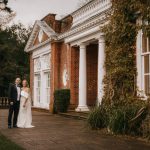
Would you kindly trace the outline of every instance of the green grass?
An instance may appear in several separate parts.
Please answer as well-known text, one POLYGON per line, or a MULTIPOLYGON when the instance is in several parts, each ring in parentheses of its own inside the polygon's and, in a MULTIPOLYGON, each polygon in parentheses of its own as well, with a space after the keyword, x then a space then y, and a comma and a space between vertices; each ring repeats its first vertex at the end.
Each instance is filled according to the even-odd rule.
POLYGON ((0 150, 25 150, 19 146, 8 139, 4 136, 0 134, 0 150))

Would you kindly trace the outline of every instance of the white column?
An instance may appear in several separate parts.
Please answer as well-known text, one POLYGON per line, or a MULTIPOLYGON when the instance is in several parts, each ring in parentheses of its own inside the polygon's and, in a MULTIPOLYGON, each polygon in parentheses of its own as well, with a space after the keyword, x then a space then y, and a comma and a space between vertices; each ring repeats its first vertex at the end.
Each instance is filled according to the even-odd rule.
POLYGON ((87 106, 87 77, 86 62, 86 46, 85 44, 81 44, 80 46, 80 50, 79 63, 79 103, 77 109, 76 107, 76 111, 89 111, 89 110, 87 106))
POLYGON ((98 54, 98 105, 101 104, 104 93, 104 86, 103 81, 105 73, 104 63, 105 61, 105 45, 104 38, 102 35, 99 39, 98 54))

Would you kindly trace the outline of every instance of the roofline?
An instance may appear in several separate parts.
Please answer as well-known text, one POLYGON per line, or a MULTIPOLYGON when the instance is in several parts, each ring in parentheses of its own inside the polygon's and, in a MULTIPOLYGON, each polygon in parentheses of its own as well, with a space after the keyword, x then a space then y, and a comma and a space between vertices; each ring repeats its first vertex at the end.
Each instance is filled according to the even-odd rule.
POLYGON ((74 11, 69 15, 73 14, 82 9, 94 1, 96 0, 91 0, 85 4, 74 11))
MULTIPOLYGON (((69 16, 71 15, 71 16, 78 11, 82 9, 94 1, 96 0, 91 0, 82 6, 78 8, 72 12, 66 15, 62 18, 59 20, 57 21, 62 21, 63 20, 69 16)), ((42 21, 49 15, 53 15, 56 16, 58 14, 53 13, 49 13, 41 19, 39 20, 42 21)))
MULTIPOLYGON (((82 6, 78 8, 72 12, 66 15, 62 18, 61 17, 60 21, 65 19, 66 18, 71 15, 71 16, 78 11, 82 9, 86 6, 93 2, 94 1, 96 0, 91 0, 82 6)), ((53 14, 52 12, 52 15, 56 15, 58 14, 53 14)), ((46 17, 45 15, 44 19, 46 17)))

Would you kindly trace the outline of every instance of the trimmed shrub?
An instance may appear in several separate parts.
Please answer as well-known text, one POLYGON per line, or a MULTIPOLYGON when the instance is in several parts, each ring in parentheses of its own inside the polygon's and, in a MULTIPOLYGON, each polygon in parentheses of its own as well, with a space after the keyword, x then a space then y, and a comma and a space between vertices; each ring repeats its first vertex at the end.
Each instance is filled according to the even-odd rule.
POLYGON ((107 126, 108 118, 108 116, 105 108, 101 106, 94 108, 90 113, 87 120, 89 126, 93 129, 98 129, 103 128, 107 126))
POLYGON ((70 100, 70 89, 57 89, 59 90, 55 90, 54 95, 54 112, 67 112, 68 106, 69 108, 70 100))

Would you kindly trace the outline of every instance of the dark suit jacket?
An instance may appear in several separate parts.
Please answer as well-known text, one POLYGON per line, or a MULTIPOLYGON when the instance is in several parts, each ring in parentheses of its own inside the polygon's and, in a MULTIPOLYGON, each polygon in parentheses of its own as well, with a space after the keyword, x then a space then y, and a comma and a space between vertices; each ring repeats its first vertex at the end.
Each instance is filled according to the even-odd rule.
POLYGON ((18 92, 17 94, 17 89, 15 84, 11 84, 10 83, 9 88, 8 94, 9 102, 15 102, 13 103, 17 102, 18 92))

